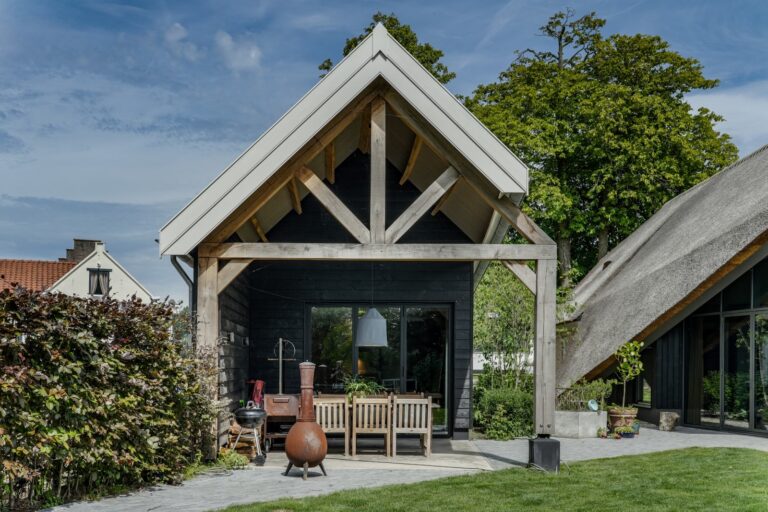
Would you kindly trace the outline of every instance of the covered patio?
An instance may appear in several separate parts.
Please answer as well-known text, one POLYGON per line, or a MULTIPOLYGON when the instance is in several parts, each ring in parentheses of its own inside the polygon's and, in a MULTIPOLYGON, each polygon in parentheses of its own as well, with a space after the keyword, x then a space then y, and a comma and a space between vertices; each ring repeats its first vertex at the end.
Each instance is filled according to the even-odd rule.
MULTIPOLYGON (((535 357, 535 431, 540 442, 554 433, 556 244, 517 206, 528 190, 528 169, 380 26, 160 231, 160 252, 191 265, 192 304, 197 320, 196 345, 203 353, 218 353, 219 375, 215 393, 225 404, 217 429, 220 444, 227 438, 228 414, 250 395, 247 380, 264 379, 268 393, 298 393, 297 362, 311 360, 317 364, 315 391, 340 392, 346 379, 356 376, 372 379, 390 393, 418 393, 433 399, 435 434, 466 440, 472 425, 472 294, 489 261, 502 261, 536 296, 535 357), (375 349, 355 343, 361 316, 368 308, 376 308, 387 321, 387 346, 375 349), (511 226, 520 236, 522 243, 503 243, 511 226), (290 354, 280 359, 279 340, 290 340, 290 354)), ((541 462, 542 450, 556 454, 556 443, 534 443, 531 462, 541 462)))

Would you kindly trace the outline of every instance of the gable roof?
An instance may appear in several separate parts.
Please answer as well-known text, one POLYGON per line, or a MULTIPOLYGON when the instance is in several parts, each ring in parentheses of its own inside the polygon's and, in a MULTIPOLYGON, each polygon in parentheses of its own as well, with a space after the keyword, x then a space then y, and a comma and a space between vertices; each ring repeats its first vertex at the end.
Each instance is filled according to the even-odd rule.
POLYGON ((152 298, 152 294, 117 261, 106 249, 103 243, 97 243, 94 250, 87 256, 80 261, 73 265, 73 267, 48 287, 53 290, 60 284, 82 267, 86 267, 93 260, 100 255, 106 258, 114 267, 118 269, 140 289, 145 293, 150 300, 152 298))
POLYGON ((367 37, 251 146, 160 230, 160 254, 187 255, 223 222, 337 115, 360 95, 376 80, 381 78, 434 127, 436 131, 494 186, 501 193, 523 196, 528 192, 528 168, 472 114, 379 24, 367 37))
POLYGON ((558 361, 558 387, 565 387, 605 364, 623 343, 641 336, 649 336, 675 318, 689 305, 722 279, 744 259, 768 243, 768 145, 669 201, 654 215, 598 263, 574 290, 577 324, 575 339, 568 342, 562 361, 558 361))
POLYGON ((0 289, 9 289, 12 285, 17 284, 31 291, 45 291, 55 282, 70 271, 76 266, 76 262, 62 261, 4 259, 0 261, 0 289))

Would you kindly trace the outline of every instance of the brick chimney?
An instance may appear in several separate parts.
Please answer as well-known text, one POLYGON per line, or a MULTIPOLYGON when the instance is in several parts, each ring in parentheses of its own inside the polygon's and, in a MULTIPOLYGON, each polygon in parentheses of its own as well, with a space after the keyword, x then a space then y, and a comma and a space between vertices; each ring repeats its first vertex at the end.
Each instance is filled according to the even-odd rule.
POLYGON ((78 263, 84 259, 94 251, 97 244, 103 243, 99 240, 74 239, 73 249, 66 249, 66 256, 63 258, 59 258, 59 261, 65 261, 78 263))

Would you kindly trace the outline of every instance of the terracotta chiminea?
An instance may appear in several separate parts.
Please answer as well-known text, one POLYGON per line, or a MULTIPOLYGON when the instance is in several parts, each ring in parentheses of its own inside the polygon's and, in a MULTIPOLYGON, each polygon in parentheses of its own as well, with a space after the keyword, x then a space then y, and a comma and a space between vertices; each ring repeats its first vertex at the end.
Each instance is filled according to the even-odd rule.
POLYGON ((308 468, 320 465, 323 474, 327 476, 322 462, 327 454, 327 440, 325 434, 320 426, 315 420, 313 401, 313 383, 315 364, 310 362, 304 362, 299 365, 301 382, 301 401, 297 421, 291 428, 286 439, 285 450, 289 463, 284 474, 287 475, 293 466, 303 468, 303 479, 307 480, 308 468))

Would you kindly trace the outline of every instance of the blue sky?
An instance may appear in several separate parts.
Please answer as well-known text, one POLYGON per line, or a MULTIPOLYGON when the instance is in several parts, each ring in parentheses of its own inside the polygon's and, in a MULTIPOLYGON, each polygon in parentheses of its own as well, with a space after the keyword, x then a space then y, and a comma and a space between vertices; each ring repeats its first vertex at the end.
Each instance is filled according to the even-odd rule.
POLYGON ((552 1, 464 2, 290 1, 52 1, 4 0, 0 2, 0 241, 0 257, 52 259, 61 255, 74 237, 104 238, 110 251, 157 296, 185 297, 184 286, 167 260, 159 260, 155 240, 159 227, 224 168, 318 80, 317 64, 328 57, 338 61, 345 38, 361 31, 376 10, 392 12, 414 27, 420 38, 445 51, 445 64, 459 76, 448 86, 456 94, 469 94, 477 84, 491 81, 513 60, 513 51, 546 43, 535 32, 553 12, 570 6, 580 15, 593 10, 608 20, 605 32, 660 34, 681 54, 700 59, 708 76, 721 79, 720 88, 688 97, 693 106, 706 106, 727 117, 720 129, 731 133, 743 156, 768 141, 768 3, 757 1, 552 1))

